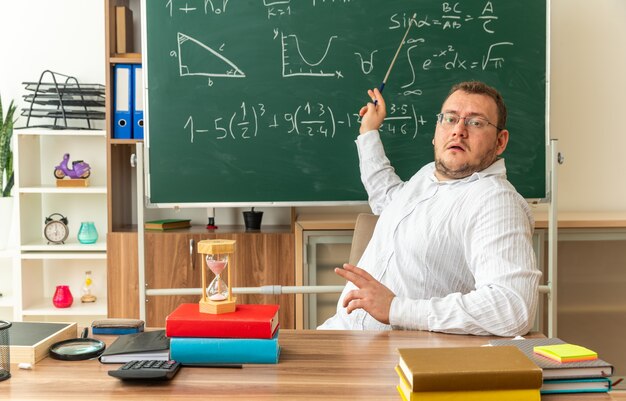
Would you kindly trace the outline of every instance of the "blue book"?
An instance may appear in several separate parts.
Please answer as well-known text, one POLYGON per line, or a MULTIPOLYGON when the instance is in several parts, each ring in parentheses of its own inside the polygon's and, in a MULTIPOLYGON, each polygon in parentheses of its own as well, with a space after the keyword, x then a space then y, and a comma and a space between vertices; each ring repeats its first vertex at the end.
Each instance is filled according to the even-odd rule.
POLYGON ((250 364, 278 364, 280 349, 278 342, 278 329, 272 339, 240 338, 170 337, 170 358, 179 362, 184 365, 227 365, 250 364))
POLYGON ((142 328, 134 327, 92 327, 92 334, 97 335, 118 335, 138 333, 143 331, 143 326, 142 328))
POLYGON ((586 379, 574 379, 552 380, 544 380, 543 384, 540 390, 541 394, 570 393, 606 392, 611 391, 612 384, 609 378, 590 378, 586 379))

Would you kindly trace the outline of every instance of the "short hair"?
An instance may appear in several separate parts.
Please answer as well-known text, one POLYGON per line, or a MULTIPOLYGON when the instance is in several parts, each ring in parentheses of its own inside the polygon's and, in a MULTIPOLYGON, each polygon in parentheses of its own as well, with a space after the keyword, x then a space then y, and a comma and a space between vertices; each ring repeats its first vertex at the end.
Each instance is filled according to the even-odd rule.
POLYGON ((496 104, 498 113, 498 118, 497 125, 498 129, 505 129, 507 117, 507 109, 501 94, 494 88, 480 81, 466 81, 455 84, 450 90, 447 97, 460 90, 467 93, 485 95, 493 99, 496 104))

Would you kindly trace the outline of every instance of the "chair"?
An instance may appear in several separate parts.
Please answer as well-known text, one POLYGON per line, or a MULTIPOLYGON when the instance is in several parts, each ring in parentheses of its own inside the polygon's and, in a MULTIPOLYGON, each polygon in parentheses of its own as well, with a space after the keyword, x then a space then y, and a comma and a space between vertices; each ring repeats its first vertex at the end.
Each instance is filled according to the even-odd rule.
POLYGON ((357 217, 355 224, 348 264, 357 265, 365 249, 371 238, 379 216, 369 213, 360 213, 357 217))

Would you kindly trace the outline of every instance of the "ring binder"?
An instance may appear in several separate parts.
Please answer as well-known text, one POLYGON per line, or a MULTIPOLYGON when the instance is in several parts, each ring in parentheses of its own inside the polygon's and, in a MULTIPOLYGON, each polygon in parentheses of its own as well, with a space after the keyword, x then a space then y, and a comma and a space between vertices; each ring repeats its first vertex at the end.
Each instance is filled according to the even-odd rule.
POLYGON ((143 73, 141 65, 133 65, 133 130, 132 135, 134 139, 144 139, 144 108, 143 73))
POLYGON ((113 133, 114 138, 123 139, 130 139, 132 135, 132 65, 128 64, 119 64, 115 66, 115 83, 114 126, 113 133))

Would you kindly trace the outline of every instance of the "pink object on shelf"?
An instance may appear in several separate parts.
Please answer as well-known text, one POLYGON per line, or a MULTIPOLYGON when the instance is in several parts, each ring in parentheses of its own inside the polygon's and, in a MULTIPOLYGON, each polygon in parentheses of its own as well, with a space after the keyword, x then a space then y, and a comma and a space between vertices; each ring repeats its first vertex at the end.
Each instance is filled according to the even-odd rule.
POLYGON ((53 305, 58 308, 66 308, 71 306, 73 302, 73 297, 69 288, 69 286, 65 285, 57 285, 54 295, 52 299, 53 305))

